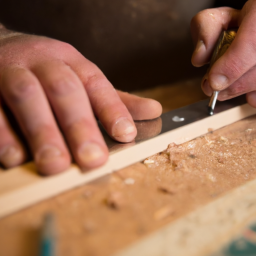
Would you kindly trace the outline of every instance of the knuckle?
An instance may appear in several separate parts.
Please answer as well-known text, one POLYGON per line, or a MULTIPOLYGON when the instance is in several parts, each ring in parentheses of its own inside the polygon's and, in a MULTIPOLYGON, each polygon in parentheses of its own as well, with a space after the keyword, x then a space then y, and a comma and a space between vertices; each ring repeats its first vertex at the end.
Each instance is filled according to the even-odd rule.
POLYGON ((36 89, 37 85, 35 82, 21 79, 20 80, 10 83, 4 88, 6 92, 8 98, 14 102, 18 103, 19 102, 24 101, 29 98, 32 97, 36 89))
POLYGON ((235 79, 241 75, 242 69, 240 63, 241 63, 238 59, 234 58, 229 59, 225 64, 224 67, 224 71, 231 80, 235 79))
POLYGON ((30 43, 30 50, 37 52, 41 52, 42 51, 48 46, 45 41, 44 39, 39 40, 35 40, 35 39, 31 42, 30 43))
POLYGON ((239 95, 245 92, 247 88, 247 86, 246 85, 242 83, 236 82, 236 83, 230 86, 227 90, 228 97, 229 96, 234 96, 239 95))
POLYGON ((255 3, 255 0, 251 0, 247 1, 244 5, 242 10, 244 15, 248 14, 252 9, 252 7, 255 3))
POLYGON ((51 53, 52 54, 55 56, 61 57, 62 58, 68 54, 74 54, 78 52, 71 44, 57 40, 43 37, 40 37, 40 40, 33 40, 31 43, 31 45, 30 50, 39 54, 43 52, 47 54, 51 53))
POLYGON ((80 131, 81 131, 86 127, 88 127, 88 122, 85 118, 81 118, 81 119, 76 120, 66 125, 65 129, 66 131, 67 132, 71 134, 75 134, 80 131))
POLYGON ((55 123, 48 122, 47 123, 43 123, 31 125, 30 127, 27 127, 26 132, 25 130, 26 135, 31 137, 37 145, 38 144, 47 144, 48 142, 56 140, 56 138, 58 138, 59 133, 54 124, 55 123))
POLYGON ((193 17, 191 21, 191 25, 194 26, 198 24, 200 24, 204 21, 206 14, 209 10, 210 9, 205 9, 207 10, 203 10, 199 12, 193 17))
MULTIPOLYGON (((255 55, 256 51, 256 42, 255 37, 251 39, 249 37, 248 42, 248 44, 247 49, 253 54, 251 55, 255 55)), ((254 29, 253 27, 251 28, 252 34, 255 34, 256 32, 256 26, 254 29)))
POLYGON ((104 89, 104 85, 106 85, 106 81, 107 81, 106 77, 103 75, 98 73, 98 72, 94 72, 87 76, 86 87, 86 89, 92 93, 92 92, 99 91, 99 89, 103 90, 104 89))
POLYGON ((97 127, 93 116, 91 115, 89 115, 89 116, 77 118, 77 119, 72 121, 72 122, 67 123, 64 128, 65 132, 70 139, 71 140, 76 144, 78 145, 86 139, 88 140, 88 138, 92 139, 95 135, 95 132, 97 135, 97 127))
POLYGON ((60 78, 53 81, 48 85, 48 89, 51 94, 55 96, 64 96, 69 94, 73 92, 78 89, 78 84, 74 82, 69 79, 66 79, 60 78))
POLYGON ((99 82, 102 78, 96 73, 92 73, 87 76, 87 79, 86 83, 88 87, 90 86, 94 86, 99 83, 99 82))
POLYGON ((58 42, 60 43, 60 47, 61 47, 63 51, 72 52, 77 52, 76 48, 71 45, 71 44, 64 42, 58 42))
POLYGON ((56 40, 52 39, 42 36, 38 37, 36 36, 32 36, 28 42, 27 44, 27 48, 25 49, 27 52, 27 54, 31 54, 32 53, 36 55, 40 55, 42 53, 46 53, 50 50, 48 49, 52 49, 54 45, 56 40))
POLYGON ((199 22, 198 20, 199 18, 199 13, 196 15, 191 19, 190 26, 192 28, 196 27, 199 22))

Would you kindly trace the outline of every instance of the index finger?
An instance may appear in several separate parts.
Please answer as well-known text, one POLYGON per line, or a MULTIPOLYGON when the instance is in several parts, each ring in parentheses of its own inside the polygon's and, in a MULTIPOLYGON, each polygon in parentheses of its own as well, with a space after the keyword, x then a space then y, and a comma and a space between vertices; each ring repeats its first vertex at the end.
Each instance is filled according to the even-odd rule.
POLYGON ((221 8, 207 9, 200 12, 192 19, 191 24, 191 28, 192 38, 196 46, 191 61, 194 66, 199 67, 209 62, 211 56, 220 34, 222 30, 226 30, 230 28, 238 27, 239 23, 240 11, 238 10, 227 7, 223 7, 221 8))
POLYGON ((121 100, 116 91, 112 85, 96 65, 95 65, 81 55, 76 55, 76 58, 70 56, 68 65, 69 64, 81 80, 87 93, 92 107, 95 114, 99 119, 106 130, 111 137, 118 141, 123 142, 129 142, 133 140, 136 136, 137 132, 134 122, 131 115, 128 110, 124 104, 121 100))

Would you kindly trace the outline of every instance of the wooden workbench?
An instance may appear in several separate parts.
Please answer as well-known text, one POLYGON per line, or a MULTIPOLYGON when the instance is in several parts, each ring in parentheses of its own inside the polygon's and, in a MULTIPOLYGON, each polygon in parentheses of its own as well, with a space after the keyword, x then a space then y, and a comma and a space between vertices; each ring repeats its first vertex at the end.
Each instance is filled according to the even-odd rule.
MULTIPOLYGON (((256 200, 252 195, 252 190, 256 195, 254 180, 248 183, 243 182, 237 183, 231 180, 223 193, 207 195, 205 186, 189 187, 189 181, 180 182, 180 188, 187 187, 187 195, 172 197, 178 191, 167 191, 165 186, 169 181, 165 173, 156 173, 152 170, 148 170, 146 166, 139 163, 130 168, 126 168, 120 171, 62 194, 4 218, 0 220, 0 240, 1 256, 38 255, 39 230, 45 213, 53 211, 57 221, 59 255, 85 256, 110 255, 121 252, 117 255, 132 255, 133 250, 141 250, 142 247, 130 246, 157 230, 171 227, 178 235, 172 239, 183 248, 188 244, 186 238, 198 228, 198 237, 191 241, 197 241, 198 245, 194 249, 186 252, 180 251, 172 255, 202 255, 212 251, 213 247, 209 246, 210 236, 199 232, 208 232, 202 228, 207 226, 207 221, 211 221, 212 229, 209 233, 215 234, 215 241, 220 244, 225 241, 242 226, 251 220, 256 211, 256 207, 251 203, 256 200), (175 201, 184 202, 184 206, 179 208, 178 212, 172 206, 175 201), (208 241, 208 245, 204 248, 199 246, 202 240, 208 241), (216 214, 215 210, 219 210, 223 209, 222 214, 216 214), (224 192, 233 190, 228 195, 224 192), (184 201, 186 197, 190 200, 184 201), (221 236, 219 230, 223 231, 221 236), (208 219, 203 218, 208 215, 208 219)), ((136 94, 157 99, 162 103, 165 111, 184 106, 205 98, 200 89, 199 80, 195 80, 176 84, 171 86, 165 86, 142 92, 136 92, 136 94)), ((152 250, 152 254, 136 253, 136 255, 155 255, 152 250)), ((176 177, 179 182, 182 177, 176 177)))

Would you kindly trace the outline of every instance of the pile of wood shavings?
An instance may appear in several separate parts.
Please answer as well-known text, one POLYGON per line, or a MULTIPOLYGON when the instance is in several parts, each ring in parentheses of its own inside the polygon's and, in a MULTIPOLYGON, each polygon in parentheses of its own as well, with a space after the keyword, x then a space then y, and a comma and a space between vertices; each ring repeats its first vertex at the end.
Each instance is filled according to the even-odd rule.
POLYGON ((203 183, 207 183, 207 180, 217 184, 211 186, 221 187, 223 185, 226 189, 229 185, 229 181, 232 177, 232 184, 237 181, 250 179, 255 175, 256 147, 256 128, 254 128, 255 124, 251 124, 249 121, 243 124, 244 126, 242 130, 237 127, 240 123, 237 123, 232 126, 223 128, 221 131, 212 132, 208 134, 188 142, 181 145, 178 145, 171 143, 166 150, 146 159, 144 162, 151 170, 157 168, 162 171, 168 171, 173 178, 177 181, 177 176, 182 176, 182 179, 192 178, 195 177, 203 183))

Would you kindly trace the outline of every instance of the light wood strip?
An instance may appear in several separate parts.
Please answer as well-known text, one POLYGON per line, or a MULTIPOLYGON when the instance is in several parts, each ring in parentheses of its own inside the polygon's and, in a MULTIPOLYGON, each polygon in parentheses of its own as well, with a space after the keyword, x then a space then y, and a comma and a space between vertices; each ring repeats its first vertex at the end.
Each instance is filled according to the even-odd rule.
POLYGON ((0 184, 0 217, 3 217, 16 211, 47 198, 58 194, 62 192, 91 181, 110 173, 142 160, 147 157, 165 149, 169 143, 174 142, 178 144, 185 142, 207 133, 209 128, 216 130, 220 128, 252 115, 256 114, 256 110, 247 104, 237 107, 207 118, 168 132, 144 142, 117 152, 114 154, 110 155, 108 162, 104 166, 84 174, 76 165, 72 165, 69 169, 62 173, 51 177, 42 177, 36 174, 36 169, 33 163, 28 164, 11 169, 7 172, 1 175, 0 184))

